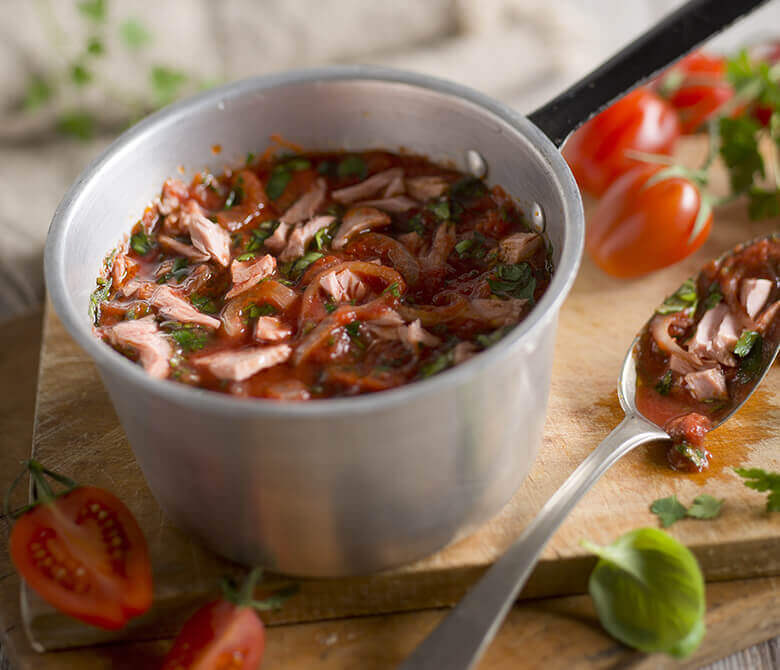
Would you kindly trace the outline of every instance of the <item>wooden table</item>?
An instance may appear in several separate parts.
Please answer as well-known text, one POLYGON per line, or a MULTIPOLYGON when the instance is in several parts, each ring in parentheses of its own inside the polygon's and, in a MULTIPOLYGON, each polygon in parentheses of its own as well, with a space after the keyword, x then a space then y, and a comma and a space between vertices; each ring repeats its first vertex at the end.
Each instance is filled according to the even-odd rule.
MULTIPOLYGON (((669 658, 642 655, 615 642, 601 630, 587 595, 524 602, 514 608, 480 667, 497 670, 531 667, 559 668, 673 667, 669 658)), ((270 628, 264 670, 343 669, 367 670, 394 667, 445 614, 441 609, 410 613, 365 617, 270 628)), ((22 629, 18 603, 19 583, 4 551, 0 557, 0 670, 59 670, 66 669, 91 670, 156 667, 171 642, 167 640, 112 645, 38 655, 30 648, 22 629)), ((0 488, 5 488, 29 449, 36 387, 41 315, 36 314, 6 323, 0 329, 0 488)), ((763 578, 708 585, 708 634, 698 652, 687 662, 674 667, 696 668, 780 632, 780 578, 763 578)), ((777 667, 780 656, 780 637, 718 661, 711 669, 754 668, 759 670, 777 667)), ((25 493, 20 491, 14 504, 22 501, 25 493)), ((7 538, 7 524, 0 531, 7 538)))

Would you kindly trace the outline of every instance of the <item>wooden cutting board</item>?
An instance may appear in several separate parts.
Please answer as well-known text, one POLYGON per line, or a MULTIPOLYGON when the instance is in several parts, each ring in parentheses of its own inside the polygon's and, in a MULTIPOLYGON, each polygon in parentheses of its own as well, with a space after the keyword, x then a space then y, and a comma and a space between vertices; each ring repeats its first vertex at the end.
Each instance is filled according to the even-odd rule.
MULTIPOLYGON (((658 302, 707 260, 741 241, 780 229, 780 220, 758 223, 747 221, 743 202, 719 210, 712 236, 700 251, 680 264, 638 281, 616 281, 600 273, 587 259, 561 313, 544 444, 531 473, 507 507, 478 532, 417 563, 391 572, 359 578, 302 581, 299 593, 279 612, 268 615, 269 623, 313 621, 346 616, 404 611, 453 604, 520 532, 559 485, 619 421, 622 415, 614 390, 617 374, 628 344, 658 302)), ((663 445, 643 446, 614 466, 580 503, 552 540, 523 592, 525 598, 584 592, 593 560, 579 545, 582 538, 605 544, 632 528, 658 524, 647 508, 654 499, 674 494, 686 504, 703 491, 726 500, 721 517, 712 521, 685 520, 669 531, 694 551, 708 580, 715 581, 780 574, 780 515, 767 515, 763 496, 745 487, 731 466, 751 466, 780 471, 780 370, 775 366, 760 389, 734 419, 711 435, 709 446, 716 462, 706 475, 685 475, 672 472, 665 465, 663 445)), ((93 364, 71 340, 50 307, 45 318, 33 445, 34 457, 82 482, 108 488, 123 499, 134 512, 149 541, 156 582, 155 607, 119 634, 103 633, 60 616, 28 590, 22 590, 22 607, 30 639, 38 650, 65 648, 121 638, 146 639, 168 637, 202 599, 215 591, 220 574, 237 570, 176 529, 162 514, 144 482, 93 364)), ((694 140, 683 146, 682 156, 691 159, 702 150, 694 140)))

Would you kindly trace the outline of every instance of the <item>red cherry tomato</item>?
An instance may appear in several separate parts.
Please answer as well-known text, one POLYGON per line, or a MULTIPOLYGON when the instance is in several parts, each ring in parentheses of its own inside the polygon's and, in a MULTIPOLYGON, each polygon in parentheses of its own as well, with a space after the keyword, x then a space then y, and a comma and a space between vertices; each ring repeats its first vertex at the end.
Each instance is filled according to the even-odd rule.
POLYGON ((734 96, 734 88, 725 78, 726 68, 726 58, 701 52, 694 52, 672 67, 661 80, 660 87, 663 91, 665 84, 673 87, 668 98, 669 102, 679 113, 682 134, 693 134, 729 100, 734 96))
POLYGON ((64 613, 87 623, 106 629, 119 629, 131 618, 147 611, 152 602, 152 576, 146 541, 137 523, 126 506, 110 492, 94 487, 78 487, 54 498, 47 483, 40 484, 44 473, 52 475, 60 481, 69 481, 46 470, 33 461, 29 466, 41 501, 15 521, 9 542, 10 554, 15 567, 31 588, 50 604, 64 613))
POLYGON ((675 112, 667 102, 650 89, 642 87, 631 92, 585 124, 569 138, 563 149, 563 153, 580 187, 595 196, 601 195, 615 179, 640 163, 625 154, 629 150, 666 155, 671 152, 680 133, 679 121, 675 112))
POLYGON ((218 600, 206 605, 195 613, 184 625, 164 661, 162 670, 219 670, 226 668, 237 670, 255 670, 259 667, 265 647, 265 633, 263 623, 252 608, 237 606, 225 600, 218 600))
POLYGON ((622 176, 609 188, 588 220, 586 234, 586 248, 590 256, 601 269, 614 276, 626 278, 637 277, 670 265, 686 257, 700 247, 709 235, 712 223, 712 213, 707 212, 697 232, 693 229, 703 203, 698 186, 680 176, 668 177, 646 186, 649 179, 664 168, 657 165, 645 165, 636 168, 622 176))
POLYGON ((162 670, 257 670, 261 662, 265 646, 265 633, 264 624, 257 614, 257 610, 276 609, 296 589, 290 588, 259 601, 254 599, 255 586, 263 573, 256 568, 249 575, 239 592, 228 586, 223 586, 223 597, 202 607, 185 623, 164 660, 162 670))

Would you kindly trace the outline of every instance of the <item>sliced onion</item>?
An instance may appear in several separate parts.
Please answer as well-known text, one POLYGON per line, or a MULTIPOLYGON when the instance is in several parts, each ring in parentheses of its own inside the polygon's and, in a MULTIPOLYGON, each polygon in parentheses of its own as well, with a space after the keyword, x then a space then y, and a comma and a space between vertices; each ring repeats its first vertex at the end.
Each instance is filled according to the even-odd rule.
POLYGON ((461 318, 468 307, 468 303, 465 297, 459 294, 451 293, 448 297, 451 301, 446 305, 440 306, 418 305, 414 306, 402 304, 398 307, 398 311, 406 321, 413 321, 419 318, 423 326, 430 327, 442 323, 446 323, 461 318))
POLYGON ((674 354, 688 363, 698 370, 702 367, 702 361, 694 354, 681 347, 669 333, 669 328, 679 316, 675 314, 668 315, 656 315, 651 321, 649 326, 650 332, 659 349, 670 356, 674 354))
POLYGON ((346 252, 358 256, 363 256, 372 252, 384 260, 389 260, 396 269, 401 273, 408 284, 413 286, 418 283, 420 272, 419 263, 407 248, 397 240, 383 234, 370 232, 360 236, 347 247, 346 252))

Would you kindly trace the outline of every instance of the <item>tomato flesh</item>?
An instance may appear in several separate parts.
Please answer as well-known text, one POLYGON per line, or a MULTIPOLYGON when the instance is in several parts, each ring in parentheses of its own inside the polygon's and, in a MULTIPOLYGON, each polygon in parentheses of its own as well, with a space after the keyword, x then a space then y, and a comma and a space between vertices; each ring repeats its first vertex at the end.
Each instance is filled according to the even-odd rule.
POLYGON ((265 645, 265 632, 263 623, 254 610, 249 607, 237 606, 225 600, 217 600, 202 607, 185 623, 164 660, 162 670, 256 670, 261 661, 265 645))
POLYGON ((698 188, 690 181, 681 177, 670 177, 645 187, 646 182, 663 168, 656 165, 644 165, 626 173, 611 186, 588 221, 586 233, 586 248, 590 256, 601 269, 614 276, 627 278, 640 276, 678 262, 698 249, 708 236, 712 225, 712 213, 708 215, 703 226, 692 240, 691 237, 702 200, 698 188))
POLYGON ((14 525, 9 542, 10 553, 15 567, 31 588, 50 604, 64 613, 87 623, 106 629, 119 629, 131 618, 148 610, 152 602, 152 576, 146 541, 132 514, 120 500, 106 491, 93 487, 79 487, 49 503, 40 504, 20 517, 14 525))
POLYGON ((615 179, 640 163, 625 153, 629 151, 670 154, 680 133, 680 124, 674 109, 662 98, 652 90, 643 87, 633 91, 590 120, 571 136, 564 146, 563 153, 580 187, 595 196, 602 195, 615 179))

